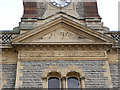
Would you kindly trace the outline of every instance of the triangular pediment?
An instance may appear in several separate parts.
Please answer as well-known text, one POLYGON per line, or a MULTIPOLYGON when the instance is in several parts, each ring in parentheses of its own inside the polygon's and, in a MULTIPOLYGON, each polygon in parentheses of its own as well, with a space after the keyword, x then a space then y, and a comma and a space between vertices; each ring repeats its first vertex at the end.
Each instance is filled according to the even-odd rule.
POLYGON ((110 43, 112 42, 110 38, 104 36, 97 32, 95 32, 92 30, 84 26, 79 24, 80 23, 72 22, 72 21, 68 19, 63 17, 60 17, 56 19, 39 27, 34 30, 29 31, 21 35, 20 35, 13 39, 13 43, 19 44, 20 42, 20 44, 24 43, 29 44, 33 44, 50 43, 77 43, 81 44, 79 43, 110 43))

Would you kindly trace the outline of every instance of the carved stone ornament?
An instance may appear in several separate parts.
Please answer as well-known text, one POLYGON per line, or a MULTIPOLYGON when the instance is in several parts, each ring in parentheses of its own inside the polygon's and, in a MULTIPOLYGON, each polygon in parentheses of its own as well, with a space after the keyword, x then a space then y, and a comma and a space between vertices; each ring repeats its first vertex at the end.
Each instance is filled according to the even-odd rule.
POLYGON ((86 37, 79 34, 75 33, 63 28, 62 28, 55 30, 47 34, 37 38, 33 40, 30 40, 30 42, 93 42, 95 41, 88 39, 90 38, 86 38, 86 37))

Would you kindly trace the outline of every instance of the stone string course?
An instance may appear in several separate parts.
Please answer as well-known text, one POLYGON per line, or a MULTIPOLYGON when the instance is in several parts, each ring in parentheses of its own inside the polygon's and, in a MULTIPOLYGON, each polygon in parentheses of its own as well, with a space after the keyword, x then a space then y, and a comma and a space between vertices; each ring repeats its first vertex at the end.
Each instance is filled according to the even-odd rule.
MULTIPOLYGON (((42 17, 44 14, 46 10, 46 5, 48 5, 44 3, 46 2, 37 2, 38 13, 39 17, 42 17)), ((84 14, 84 3, 82 2, 78 2, 76 6, 76 11, 82 19, 85 17, 84 14)))
POLYGON ((30 87, 38 88, 42 88, 43 83, 41 77, 42 74, 44 70, 45 69, 52 65, 52 66, 56 66, 56 65, 62 68, 67 68, 67 66, 71 65, 78 66, 78 68, 81 68, 85 74, 86 80, 85 79, 86 88, 108 88, 108 87, 105 83, 105 82, 107 79, 107 77, 104 77, 104 72, 106 72, 106 69, 103 69, 103 67, 105 64, 105 62, 103 61, 84 61, 80 60, 82 61, 75 60, 71 61, 73 60, 68 61, 70 60, 64 60, 54 61, 50 60, 48 61, 23 61, 21 62, 21 66, 23 66, 23 69, 20 69, 20 73, 23 73, 23 77, 22 77, 19 79, 23 81, 21 88, 32 88, 30 87))
MULTIPOLYGON (((85 82, 86 88, 108 88, 108 87, 105 83, 105 82, 107 79, 107 77, 104 77, 104 72, 106 72, 106 69, 103 69, 103 67, 105 64, 105 62, 103 61, 84 61, 72 60, 74 61, 70 60, 71 61, 67 60, 66 61, 61 60, 57 61, 50 60, 48 61, 23 61, 21 62, 21 66, 23 66, 23 69, 20 70, 21 73, 23 73, 23 77, 19 77, 21 78, 19 79, 23 81, 22 84, 21 88, 26 88, 24 87, 29 88, 33 87, 36 88, 42 88, 43 83, 41 77, 42 74, 44 70, 45 69, 52 65, 55 66, 57 65, 58 66, 62 68, 67 68, 67 66, 71 65, 78 66, 78 68, 81 68, 85 74, 86 80, 85 78, 85 82)), ((16 70, 17 65, 15 64, 5 64, 1 65, 0 63, 0 67, 3 69, 0 69, 0 72, 2 72, 4 73, 6 82, 7 82, 5 86, 4 84, 4 88, 14 88, 15 86, 16 70)), ((118 87, 118 76, 119 78, 118 69, 118 64, 110 64, 110 71, 112 79, 113 87, 118 87)))
POLYGON ((82 2, 78 2, 76 6, 76 10, 80 17, 80 18, 84 18, 85 17, 84 14, 84 3, 82 2))
POLYGON ((118 64, 112 64, 108 65, 110 66, 110 71, 113 85, 113 87, 117 88, 119 86, 120 87, 118 84, 119 84, 118 79, 119 81, 119 73, 118 64))
POLYGON ((43 2, 37 2, 38 13, 39 17, 42 17, 46 10, 46 4, 43 2))
POLYGON ((0 67, 2 67, 2 70, 1 68, 0 72, 3 72, 5 76, 4 75, 6 82, 6 86, 5 84, 3 88, 15 88, 16 72, 16 69, 17 65, 15 64, 5 64, 1 65, 0 63, 0 67))

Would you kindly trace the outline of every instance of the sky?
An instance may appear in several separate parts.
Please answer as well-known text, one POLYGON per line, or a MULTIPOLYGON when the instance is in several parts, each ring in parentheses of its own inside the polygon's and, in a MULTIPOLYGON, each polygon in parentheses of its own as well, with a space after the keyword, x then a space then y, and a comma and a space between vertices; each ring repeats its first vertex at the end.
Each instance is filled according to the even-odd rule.
MULTIPOLYGON (((21 21, 21 18, 23 14, 23 5, 22 0, 0 0, 0 30, 13 30, 14 27, 18 26, 20 21, 21 21)), ((103 25, 109 28, 110 28, 111 31, 115 31, 118 30, 118 3, 120 0, 97 0, 99 14, 102 18, 103 25)))

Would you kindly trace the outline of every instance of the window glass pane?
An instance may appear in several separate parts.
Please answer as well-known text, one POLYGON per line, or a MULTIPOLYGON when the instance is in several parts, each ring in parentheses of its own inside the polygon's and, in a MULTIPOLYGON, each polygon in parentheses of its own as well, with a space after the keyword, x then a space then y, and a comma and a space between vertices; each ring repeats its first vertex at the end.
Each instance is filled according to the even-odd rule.
POLYGON ((75 77, 69 77, 67 81, 68 87, 69 88, 79 88, 79 80, 75 77))
POLYGON ((48 88, 60 88, 60 82, 59 78, 55 77, 52 77, 48 79, 48 88))

